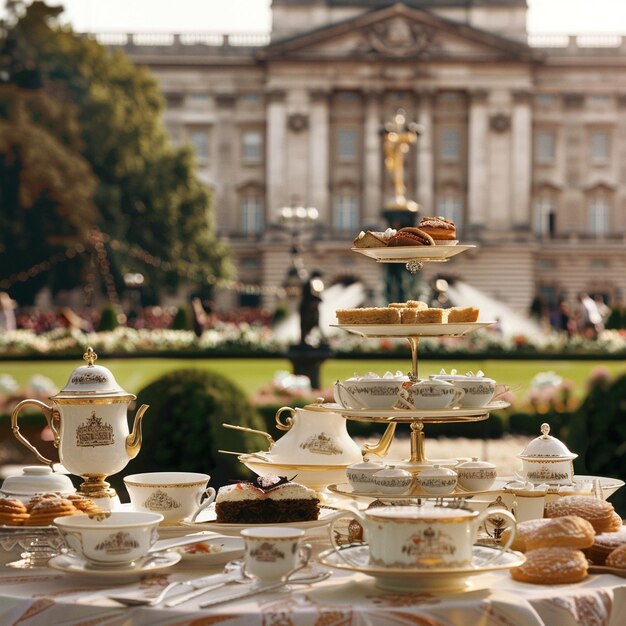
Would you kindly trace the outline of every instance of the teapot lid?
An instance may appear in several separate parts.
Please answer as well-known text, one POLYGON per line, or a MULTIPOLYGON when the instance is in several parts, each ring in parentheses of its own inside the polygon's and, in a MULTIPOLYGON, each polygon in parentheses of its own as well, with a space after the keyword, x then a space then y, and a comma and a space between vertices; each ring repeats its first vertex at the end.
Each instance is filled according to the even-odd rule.
POLYGON ((74 399, 82 396, 113 397, 130 400, 135 399, 134 395, 128 393, 120 387, 110 370, 104 366, 96 365, 97 355, 92 348, 88 347, 82 358, 88 363, 76 368, 70 376, 65 386, 59 393, 51 398, 55 400, 74 399))
POLYGON ((541 425, 542 435, 532 440, 526 447, 518 457, 522 459, 533 460, 539 461, 544 459, 559 460, 559 459, 568 460, 576 458, 578 455, 570 452, 563 442, 549 434, 550 430, 549 424, 545 423, 541 425))

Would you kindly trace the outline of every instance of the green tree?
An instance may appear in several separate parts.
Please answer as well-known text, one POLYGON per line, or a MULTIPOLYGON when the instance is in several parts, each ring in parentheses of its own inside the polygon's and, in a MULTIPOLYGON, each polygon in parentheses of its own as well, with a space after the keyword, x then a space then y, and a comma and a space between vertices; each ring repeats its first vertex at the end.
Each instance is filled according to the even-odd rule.
MULTIPOLYGON (((9 2, 10 18, 0 34, 0 80, 3 88, 16 90, 28 104, 35 95, 56 104, 64 123, 58 125, 44 109, 29 109, 31 123, 67 151, 66 162, 81 163, 83 169, 68 166, 61 186, 71 198, 78 185, 82 187, 80 215, 93 205, 95 215, 80 219, 81 229, 73 234, 84 242, 87 258, 91 259, 88 231, 94 225, 104 233, 107 255, 118 290, 123 288, 122 275, 128 271, 139 271, 146 277, 144 292, 155 299, 162 286, 174 288, 183 280, 209 285, 229 272, 226 249, 216 240, 209 191, 195 178, 195 164, 190 149, 175 149, 169 143, 161 118, 164 106, 157 82, 147 69, 135 66, 120 51, 112 52, 92 39, 78 36, 58 23, 59 8, 37 1, 25 8, 21 2, 9 2)), ((13 174, 18 173, 19 189, 10 194, 0 190, 2 205, 12 201, 11 216, 20 223, 15 229, 28 230, 30 224, 14 199, 23 194, 32 193, 30 180, 23 180, 20 160, 13 162, 13 174)), ((61 178, 53 172, 61 166, 51 156, 41 152, 40 160, 48 173, 42 179, 43 184, 34 188, 42 200, 49 202, 54 180, 61 178)), ((52 241, 68 244, 67 225, 55 223, 46 232, 53 236, 52 241)), ((4 255, 12 255, 14 244, 2 232, 4 255)), ((62 222, 70 209, 57 200, 54 206, 62 222)), ((0 172, 0 185, 9 177, 9 171, 0 172)), ((52 267, 47 281, 55 289, 52 267)), ((33 153, 39 150, 39 142, 28 146, 33 153)), ((7 153, 0 142, 0 157, 7 153)))

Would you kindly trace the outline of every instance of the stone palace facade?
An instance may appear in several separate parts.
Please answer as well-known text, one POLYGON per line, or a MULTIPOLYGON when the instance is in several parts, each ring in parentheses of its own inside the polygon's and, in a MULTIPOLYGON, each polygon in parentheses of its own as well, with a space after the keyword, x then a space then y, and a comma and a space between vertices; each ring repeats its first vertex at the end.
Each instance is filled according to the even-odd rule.
POLYGON ((340 281, 362 280, 371 302, 383 302, 385 267, 350 251, 351 242, 362 228, 385 229, 381 211, 392 189, 384 164, 381 128, 402 107, 408 120, 420 123, 424 131, 405 159, 406 196, 420 203, 422 215, 443 215, 455 220, 462 243, 476 243, 479 247, 444 264, 428 264, 420 276, 426 281, 438 274, 458 277, 520 311, 526 311, 536 293, 555 305, 560 298, 574 299, 580 290, 604 295, 610 304, 623 301, 626 291, 626 41, 618 37, 527 37, 525 0, 416 0, 396 3, 377 0, 274 0, 272 35, 146 35, 100 36, 101 41, 123 49, 134 62, 149 67, 159 80, 167 102, 166 125, 175 144, 194 144, 202 180, 213 189, 218 233, 232 248, 239 282, 263 286, 261 296, 232 290, 219 293, 220 305, 275 304, 291 264, 292 234, 277 222, 277 211, 284 206, 316 207, 320 218, 301 234, 305 267, 320 271, 327 286, 340 281))

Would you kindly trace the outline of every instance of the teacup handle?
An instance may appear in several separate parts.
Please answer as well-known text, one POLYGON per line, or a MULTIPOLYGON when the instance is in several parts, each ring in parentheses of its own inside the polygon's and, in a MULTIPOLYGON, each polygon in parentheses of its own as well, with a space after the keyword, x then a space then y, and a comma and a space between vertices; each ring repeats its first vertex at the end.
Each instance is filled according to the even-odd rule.
POLYGON ((352 567, 359 568, 363 565, 360 564, 346 556, 341 549, 341 546, 336 542, 334 529, 336 524, 340 519, 349 518, 359 520, 364 527, 365 519, 360 513, 354 511, 342 511, 333 518, 329 526, 329 536, 332 547, 343 561, 352 567))
POLYGON ((409 409, 411 410, 415 410, 415 407, 410 400, 410 392, 403 388, 398 394, 398 400, 396 404, 401 408, 409 409))
MULTIPOLYGON (((201 502, 191 518, 191 522, 194 522, 199 514, 201 512, 213 502, 216 496, 216 492, 214 488, 208 487, 204 493, 207 496, 205 500, 201 502)), ((202 497, 202 493, 200 497, 202 497)))
POLYGON ((480 524, 491 517, 506 517, 511 523, 511 531, 505 544, 499 546, 499 551, 495 552, 494 556, 487 560, 481 563, 481 565, 487 565, 495 561, 508 549, 515 539, 516 533, 516 520, 513 514, 506 510, 499 508, 482 511, 474 520, 474 537, 475 539, 480 524))
POLYGON ((18 403, 12 412, 11 417, 11 425, 12 431, 15 437, 36 456, 39 461, 51 467, 54 465, 54 461, 48 459, 41 454, 21 433, 18 424, 18 418, 23 409, 28 406, 34 406, 38 408, 42 411, 47 422, 54 435, 54 445, 58 448, 60 440, 60 414, 58 410, 36 399, 27 399, 18 403))
POLYGON ((341 405, 345 408, 352 409, 362 409, 366 408, 345 386, 340 380, 336 382, 337 395, 341 405), (342 393, 344 392, 346 393, 349 401, 347 403, 342 393))

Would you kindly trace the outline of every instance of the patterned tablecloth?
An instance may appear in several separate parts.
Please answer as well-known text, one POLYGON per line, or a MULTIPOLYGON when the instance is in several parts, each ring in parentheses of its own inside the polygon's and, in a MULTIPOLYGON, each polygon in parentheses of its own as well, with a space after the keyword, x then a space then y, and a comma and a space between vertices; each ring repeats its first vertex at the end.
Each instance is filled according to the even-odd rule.
POLYGON ((327 580, 310 587, 294 587, 290 592, 274 592, 202 610, 198 603, 224 592, 215 591, 175 608, 123 607, 107 598, 107 593, 141 587, 162 586, 173 580, 203 576, 218 570, 184 570, 176 566, 165 574, 156 575, 119 587, 47 569, 19 570, 4 568, 0 571, 0 625, 5 626, 124 626, 139 625, 162 626, 205 626, 216 624, 231 626, 403 626, 623 626, 626 614, 626 579, 608 575, 592 575, 581 584, 546 586, 527 585, 513 581, 507 572, 491 572, 472 578, 470 590, 460 593, 440 595, 423 592, 399 593, 378 589, 372 579, 362 574, 337 571, 327 580))

